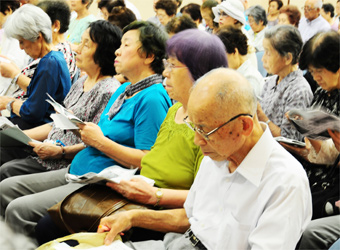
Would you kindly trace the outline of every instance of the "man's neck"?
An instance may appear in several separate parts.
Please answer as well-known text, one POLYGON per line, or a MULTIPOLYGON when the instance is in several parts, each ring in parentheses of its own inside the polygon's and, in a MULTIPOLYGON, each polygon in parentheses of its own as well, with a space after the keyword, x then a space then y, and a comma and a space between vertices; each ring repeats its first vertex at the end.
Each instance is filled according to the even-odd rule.
POLYGON ((264 132, 262 128, 260 123, 257 121, 258 122, 254 122, 254 127, 251 135, 247 137, 246 141, 245 142, 242 146, 239 151, 238 151, 227 159, 229 161, 229 165, 228 165, 230 173, 233 173, 242 162, 244 159, 259 140, 264 132))

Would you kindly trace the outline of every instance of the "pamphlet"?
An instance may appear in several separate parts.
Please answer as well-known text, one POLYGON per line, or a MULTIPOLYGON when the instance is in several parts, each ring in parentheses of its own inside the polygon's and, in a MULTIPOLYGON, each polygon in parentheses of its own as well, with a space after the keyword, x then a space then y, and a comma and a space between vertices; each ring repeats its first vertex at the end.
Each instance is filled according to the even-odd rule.
POLYGON ((151 179, 144 176, 134 174, 137 172, 137 168, 131 169, 127 169, 117 165, 112 165, 114 166, 108 167, 106 168, 99 173, 95 173, 91 172, 80 176, 79 175, 75 175, 68 173, 65 176, 67 181, 70 182, 86 184, 104 182, 104 183, 109 182, 113 182, 119 184, 121 180, 129 180, 136 177, 136 178, 140 178, 142 179, 152 186, 154 185, 155 181, 151 179))
POLYGON ((291 139, 284 137, 280 136, 278 137, 274 137, 274 139, 278 142, 283 142, 288 144, 291 145, 298 147, 305 147, 306 145, 305 143, 297 140, 291 139))
POLYGON ((53 120, 56 127, 65 130, 77 130, 79 129, 77 125, 78 123, 83 124, 85 123, 66 109, 60 104, 55 101, 47 92, 47 96, 51 99, 46 99, 47 102, 52 105, 55 110, 56 110, 57 114, 51 114, 51 116, 50 116, 53 120))
POLYGON ((16 147, 20 146, 29 145, 28 142, 32 141, 36 141, 29 137, 16 125, 15 125, 9 120, 5 117, 1 116, 0 119, 0 146, 3 147, 16 147))
POLYGON ((289 117, 290 121, 301 134, 306 137, 317 140, 326 140, 331 138, 327 130, 329 129, 333 130, 340 131, 340 118, 335 115, 320 109, 300 110, 294 109, 289 112, 289 117))

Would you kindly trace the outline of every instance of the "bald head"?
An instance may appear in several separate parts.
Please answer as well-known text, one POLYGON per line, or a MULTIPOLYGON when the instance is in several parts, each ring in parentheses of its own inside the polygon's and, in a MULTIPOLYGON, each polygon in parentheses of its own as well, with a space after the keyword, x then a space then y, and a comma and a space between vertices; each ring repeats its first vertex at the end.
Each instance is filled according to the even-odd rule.
POLYGON ((191 93, 188 105, 189 112, 195 112, 195 110, 205 110, 215 117, 218 119, 222 118, 223 119, 234 116, 241 113, 255 114, 256 110, 257 102, 256 96, 251 85, 249 83, 244 77, 232 69, 220 68, 211 71, 199 79, 196 83, 191 93))

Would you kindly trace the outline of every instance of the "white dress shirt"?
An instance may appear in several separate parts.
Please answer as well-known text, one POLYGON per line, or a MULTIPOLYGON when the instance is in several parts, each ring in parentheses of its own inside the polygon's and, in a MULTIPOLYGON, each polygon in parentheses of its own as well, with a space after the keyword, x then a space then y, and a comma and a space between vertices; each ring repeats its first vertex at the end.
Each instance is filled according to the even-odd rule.
POLYGON ((310 21, 306 18, 301 18, 298 28, 302 38, 303 42, 304 43, 305 43, 313 36, 317 33, 323 31, 329 31, 331 28, 330 24, 320 15, 317 18, 311 21, 310 21))
POLYGON ((303 231, 310 221, 312 214, 311 196, 307 176, 300 163, 275 141, 266 125, 261 123, 264 132, 260 139, 233 173, 229 172, 228 161, 217 162, 208 157, 204 157, 193 185, 190 190, 184 206, 193 232, 208 249, 235 249, 239 250, 244 249, 294 249, 303 231))

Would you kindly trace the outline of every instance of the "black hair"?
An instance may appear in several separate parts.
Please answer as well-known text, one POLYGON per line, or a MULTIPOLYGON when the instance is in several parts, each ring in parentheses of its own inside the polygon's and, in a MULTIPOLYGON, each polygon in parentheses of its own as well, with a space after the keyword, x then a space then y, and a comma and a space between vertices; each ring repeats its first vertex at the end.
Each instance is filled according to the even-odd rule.
POLYGON ((118 7, 114 7, 111 11, 108 18, 108 21, 113 24, 118 26, 118 27, 122 29, 129 24, 136 20, 137 20, 135 14, 129 9, 125 7, 119 6, 118 7))
POLYGON ((93 1, 94 0, 82 0, 82 4, 87 4, 86 8, 89 9, 93 1))
POLYGON ((278 5, 278 10, 283 6, 283 2, 280 0, 270 0, 269 3, 270 4, 272 2, 276 2, 278 5))
POLYGON ((173 33, 178 33, 181 31, 188 29, 197 28, 197 26, 195 22, 193 21, 191 17, 187 15, 182 15, 184 16, 176 17, 172 18, 167 24, 165 27, 166 30, 168 34, 173 33))
POLYGON ((236 52, 236 47, 242 56, 247 55, 248 49, 248 40, 246 36, 241 30, 236 28, 232 26, 228 26, 221 28, 217 31, 216 35, 220 38, 224 45, 228 54, 232 54, 236 52))
POLYGON ((114 61, 116 57, 115 52, 120 46, 121 42, 122 34, 121 29, 105 20, 100 20, 90 23, 89 28, 90 28, 89 33, 90 37, 93 42, 97 44, 97 48, 94 54, 94 62, 100 66, 101 70, 101 74, 104 76, 110 75, 111 76, 115 75, 116 73, 114 66, 114 61))
POLYGON ((151 68, 154 72, 161 75, 164 69, 162 61, 166 56, 166 42, 168 37, 166 33, 154 24, 150 22, 146 21, 134 21, 123 29, 123 34, 131 30, 136 30, 140 31, 139 40, 142 44, 139 50, 140 55, 143 55, 147 57, 154 56, 154 60, 151 64, 151 68))
POLYGON ((308 69, 309 66, 313 66, 316 68, 324 68, 329 71, 335 73, 339 70, 340 66, 340 35, 335 31, 329 31, 323 32, 318 33, 306 42, 302 49, 302 50, 299 62, 299 67, 303 70, 308 69))
POLYGON ((193 20, 195 21, 199 20, 200 23, 202 20, 202 18, 200 10, 200 6, 199 4, 191 3, 181 8, 180 12, 183 14, 188 13, 193 20))
POLYGON ((160 0, 156 3, 155 7, 156 11, 158 9, 163 9, 166 13, 168 16, 172 16, 176 14, 177 10, 177 6, 175 2, 172 0, 160 0))
POLYGON ((59 33, 61 34, 65 33, 68 29, 70 20, 71 12, 69 5, 63 0, 56 0, 54 1, 46 1, 40 2, 37 6, 44 10, 48 15, 51 19, 52 25, 58 20, 60 23, 60 28, 59 33))
POLYGON ((18 0, 1 0, 0 3, 0 12, 1 12, 5 15, 6 13, 4 12, 12 10, 12 12, 13 12, 20 7, 20 1, 18 0))
POLYGON ((325 13, 329 13, 329 11, 331 15, 330 15, 333 19, 334 15, 334 6, 332 4, 328 3, 324 4, 323 3, 322 9, 323 9, 325 13))

